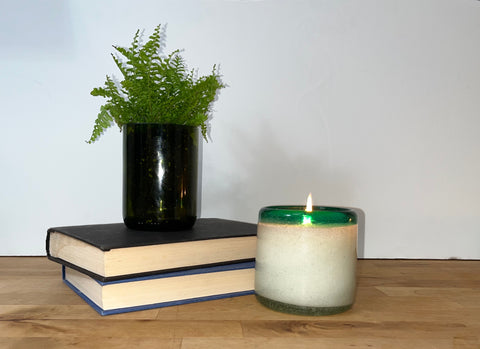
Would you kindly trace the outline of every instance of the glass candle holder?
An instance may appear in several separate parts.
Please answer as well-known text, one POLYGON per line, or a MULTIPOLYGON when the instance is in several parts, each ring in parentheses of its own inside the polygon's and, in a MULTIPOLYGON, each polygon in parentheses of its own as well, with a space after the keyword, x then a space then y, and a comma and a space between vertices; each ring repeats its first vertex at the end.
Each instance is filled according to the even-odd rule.
POLYGON ((255 294, 259 302, 267 307, 281 312, 304 315, 326 315, 340 313, 350 309, 354 302, 356 286, 357 236, 357 214, 352 210, 343 208, 314 206, 311 212, 306 212, 303 206, 270 206, 260 209, 257 237, 257 249, 255 273, 255 294))

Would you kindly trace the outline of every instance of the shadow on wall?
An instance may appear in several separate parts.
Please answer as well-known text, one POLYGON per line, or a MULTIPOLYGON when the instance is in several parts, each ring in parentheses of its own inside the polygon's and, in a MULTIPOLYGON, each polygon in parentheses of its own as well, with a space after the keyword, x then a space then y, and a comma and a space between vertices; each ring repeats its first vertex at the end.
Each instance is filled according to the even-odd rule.
POLYGON ((357 254, 358 258, 364 258, 365 254, 365 213, 362 209, 353 207, 347 207, 350 209, 354 211, 357 215, 358 232, 357 249, 357 254))
POLYGON ((358 216, 358 235, 357 250, 358 248, 357 254, 359 258, 364 258, 365 256, 365 236, 366 232, 365 228, 366 224, 366 216, 364 211, 358 208, 352 208, 358 216))
MULTIPOLYGON (((210 179, 216 185, 209 185, 208 197, 211 202, 218 203, 214 211, 222 216, 256 223, 259 209, 264 206, 289 204, 296 205, 304 205, 309 192, 313 194, 315 205, 332 206, 343 206, 351 202, 354 194, 353 181, 353 174, 343 172, 339 169, 333 169, 328 163, 328 147, 323 147, 321 139, 312 139, 310 150, 299 149, 292 143, 294 138, 290 139, 283 139, 270 127, 261 127, 249 132, 237 130, 231 132, 231 139, 228 149, 230 160, 230 166, 216 168, 217 178, 210 179)), ((360 208, 353 208, 358 215, 359 231, 358 253, 359 257, 364 257, 365 227, 365 213, 360 208)))

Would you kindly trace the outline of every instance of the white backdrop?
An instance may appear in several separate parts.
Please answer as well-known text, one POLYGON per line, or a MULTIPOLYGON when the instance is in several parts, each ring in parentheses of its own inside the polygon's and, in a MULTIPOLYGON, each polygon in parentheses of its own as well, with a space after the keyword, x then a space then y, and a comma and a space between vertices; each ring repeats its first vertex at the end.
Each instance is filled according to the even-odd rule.
POLYGON ((121 222, 121 134, 113 127, 95 145, 86 144, 102 99, 89 96, 91 88, 102 85, 106 74, 119 74, 110 56, 111 44, 129 45, 136 30, 144 28, 149 34, 158 23, 167 24, 167 52, 181 48, 189 66, 208 74, 213 64, 219 64, 228 88, 221 91, 212 122, 211 141, 203 146, 203 191, 201 215, 255 222, 261 206, 276 204, 302 204, 311 191, 316 205, 356 206, 365 212, 365 230, 360 242, 360 256, 372 258, 480 258, 480 48, 480 0, 429 0, 407 1, 386 0, 250 1, 206 0, 202 1, 60 0, 37 1, 3 0, 0 4, 0 93, 1 104, 0 170, 0 255, 44 255, 44 240, 48 226, 121 222))

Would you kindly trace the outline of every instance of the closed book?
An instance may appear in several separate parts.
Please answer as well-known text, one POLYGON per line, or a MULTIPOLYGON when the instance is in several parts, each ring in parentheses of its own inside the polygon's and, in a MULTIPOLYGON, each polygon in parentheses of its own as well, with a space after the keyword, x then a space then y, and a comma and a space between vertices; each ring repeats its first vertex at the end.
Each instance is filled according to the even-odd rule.
POLYGON ((162 232, 141 231, 129 229, 122 223, 60 227, 48 229, 46 243, 47 255, 49 259, 82 272, 101 281, 111 281, 145 275, 177 271, 195 268, 251 261, 255 260, 256 244, 256 224, 213 218, 202 218, 197 220, 192 229, 182 231, 162 232))
POLYGON ((254 262, 246 262, 203 268, 198 268, 176 272, 159 274, 142 277, 112 281, 102 282, 76 270, 63 266, 63 278, 65 283, 97 311, 102 315, 107 315, 148 309, 225 298, 240 296, 254 293, 254 262))

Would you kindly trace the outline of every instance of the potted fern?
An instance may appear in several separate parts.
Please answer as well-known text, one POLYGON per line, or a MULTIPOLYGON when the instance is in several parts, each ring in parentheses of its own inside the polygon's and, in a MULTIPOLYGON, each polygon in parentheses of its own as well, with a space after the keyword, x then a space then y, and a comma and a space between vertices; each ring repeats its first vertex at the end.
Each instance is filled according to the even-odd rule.
POLYGON ((111 55, 124 78, 119 82, 107 75, 104 87, 95 88, 91 91, 92 95, 107 98, 106 103, 100 108, 89 143, 95 142, 105 130, 116 123, 123 133, 123 216, 125 224, 131 228, 145 230, 171 230, 188 229, 195 223, 197 207, 198 155, 199 131, 207 141, 207 125, 212 106, 218 91, 225 86, 221 81, 218 69, 214 65, 210 75, 197 77, 194 70, 188 70, 179 50, 174 51, 168 55, 162 55, 162 43, 164 32, 158 24, 146 43, 142 44, 141 33, 137 30, 130 48, 113 46, 119 55, 111 55))

